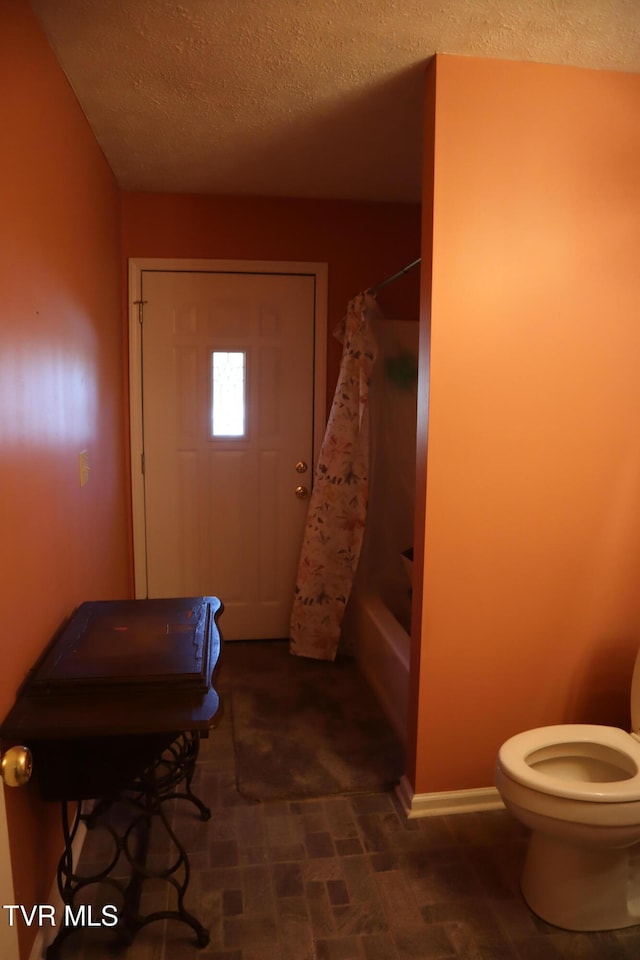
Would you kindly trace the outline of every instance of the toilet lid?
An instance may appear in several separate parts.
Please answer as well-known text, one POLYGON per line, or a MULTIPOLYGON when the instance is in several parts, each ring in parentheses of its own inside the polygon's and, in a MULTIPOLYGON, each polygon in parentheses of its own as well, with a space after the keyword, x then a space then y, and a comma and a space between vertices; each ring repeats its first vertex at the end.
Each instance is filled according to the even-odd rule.
POLYGON ((631 729, 635 732, 640 732, 640 652, 637 653, 636 659, 632 677, 630 697, 631 729))

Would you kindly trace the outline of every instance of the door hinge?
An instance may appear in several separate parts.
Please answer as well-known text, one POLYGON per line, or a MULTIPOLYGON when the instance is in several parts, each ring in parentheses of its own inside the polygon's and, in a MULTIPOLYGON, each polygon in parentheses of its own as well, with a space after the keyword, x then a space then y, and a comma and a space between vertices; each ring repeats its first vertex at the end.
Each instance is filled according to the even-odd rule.
POLYGON ((138 321, 141 325, 143 322, 143 307, 148 301, 140 299, 135 301, 134 300, 134 305, 138 305, 138 321))

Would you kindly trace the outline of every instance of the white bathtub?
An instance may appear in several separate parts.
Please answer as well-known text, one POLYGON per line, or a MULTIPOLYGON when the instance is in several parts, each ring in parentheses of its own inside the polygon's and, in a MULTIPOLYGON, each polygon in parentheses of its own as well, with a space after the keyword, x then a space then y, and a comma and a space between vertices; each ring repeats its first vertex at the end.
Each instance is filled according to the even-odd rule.
POLYGON ((361 670, 388 717, 402 743, 406 746, 407 730, 407 712, 409 681, 410 647, 410 636, 379 595, 360 591, 352 596, 349 606, 349 627, 350 645, 361 670))
POLYGON ((389 360, 402 358, 409 352, 417 357, 419 324, 412 321, 381 321, 375 331, 379 352, 373 375, 369 397, 371 421, 369 485, 369 506, 361 555, 345 617, 343 635, 349 652, 358 659, 359 666, 401 740, 406 746, 409 678, 412 567, 407 565, 406 550, 413 544, 416 452, 416 414, 417 392, 414 382, 400 382, 390 375, 389 360))

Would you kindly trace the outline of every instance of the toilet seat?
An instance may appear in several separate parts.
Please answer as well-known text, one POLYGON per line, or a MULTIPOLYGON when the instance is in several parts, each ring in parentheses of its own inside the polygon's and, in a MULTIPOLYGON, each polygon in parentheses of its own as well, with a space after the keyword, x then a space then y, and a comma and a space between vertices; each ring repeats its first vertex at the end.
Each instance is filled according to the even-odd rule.
POLYGON ((505 742, 499 750, 498 765, 506 776, 528 788, 552 796, 595 802, 616 803, 640 801, 640 742, 620 728, 594 724, 566 724, 535 728, 516 735, 505 742), (548 749, 559 758, 563 756, 561 747, 572 744, 594 745, 596 755, 599 747, 615 753, 620 766, 626 769, 627 775, 624 779, 602 782, 588 782, 549 774, 532 766, 530 760, 535 753, 548 749))

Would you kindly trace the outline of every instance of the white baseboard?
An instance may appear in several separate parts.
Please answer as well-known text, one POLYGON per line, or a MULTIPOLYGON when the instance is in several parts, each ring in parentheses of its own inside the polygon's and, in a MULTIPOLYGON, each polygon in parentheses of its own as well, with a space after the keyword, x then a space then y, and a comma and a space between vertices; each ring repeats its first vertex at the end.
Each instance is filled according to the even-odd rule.
POLYGON ((495 787, 479 788, 456 791, 415 794, 407 778, 403 776, 396 789, 397 796, 408 819, 459 813, 480 812, 505 808, 499 793, 495 787))
MULTIPOLYGON (((39 928, 34 941, 29 960, 42 960, 48 947, 52 942, 59 931, 59 927, 54 927, 47 925, 39 928)), ((87 829, 83 821, 79 826, 72 845, 72 861, 74 865, 78 864, 82 849, 85 841, 87 829)), ((48 903, 53 906, 56 918, 62 917, 64 910, 64 905, 60 893, 56 877, 50 893, 48 903)), ((85 808, 87 813, 92 807, 88 804, 85 808)))

